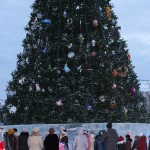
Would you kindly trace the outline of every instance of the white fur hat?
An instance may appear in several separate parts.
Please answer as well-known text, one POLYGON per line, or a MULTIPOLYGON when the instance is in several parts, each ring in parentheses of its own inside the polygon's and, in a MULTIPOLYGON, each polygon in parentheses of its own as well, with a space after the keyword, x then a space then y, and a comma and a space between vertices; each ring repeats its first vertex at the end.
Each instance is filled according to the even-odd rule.
POLYGON ((141 133, 138 135, 139 137, 144 135, 145 134, 141 133))
POLYGON ((36 127, 32 129, 32 132, 37 133, 39 132, 39 128, 36 127))
POLYGON ((23 127, 22 132, 27 132, 27 130, 28 129, 24 128, 23 127))

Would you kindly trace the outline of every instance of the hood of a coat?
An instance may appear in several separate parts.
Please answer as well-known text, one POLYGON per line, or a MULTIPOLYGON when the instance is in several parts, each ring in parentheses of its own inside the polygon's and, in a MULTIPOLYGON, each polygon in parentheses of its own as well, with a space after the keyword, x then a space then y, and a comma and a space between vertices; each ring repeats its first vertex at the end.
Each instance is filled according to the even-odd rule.
POLYGON ((144 141, 146 141, 146 136, 141 136, 139 139, 139 140, 144 141))

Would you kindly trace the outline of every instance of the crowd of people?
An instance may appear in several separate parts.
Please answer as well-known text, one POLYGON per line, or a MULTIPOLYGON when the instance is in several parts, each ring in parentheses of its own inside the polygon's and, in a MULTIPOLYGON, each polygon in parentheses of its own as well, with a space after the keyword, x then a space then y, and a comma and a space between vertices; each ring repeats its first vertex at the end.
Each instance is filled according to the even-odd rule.
MULTIPOLYGON (((3 134, 4 144, 4 148, 0 148, 0 150, 70 150, 121 150, 150 150, 150 143, 145 142, 147 139, 145 135, 141 133, 135 137, 133 141, 129 133, 125 136, 125 140, 123 136, 118 136, 117 132, 116 130, 112 128, 112 123, 107 123, 106 128, 107 126, 107 130, 100 130, 98 134, 96 134, 93 132, 88 133, 88 131, 83 128, 84 127, 79 128, 74 139, 71 147, 69 149, 67 131, 63 126, 60 129, 60 133, 59 135, 55 134, 55 129, 50 127, 49 132, 43 140, 39 132, 39 128, 36 127, 31 130, 33 131, 29 134, 26 128, 25 127, 19 135, 16 128, 12 129, 8 129, 8 131, 3 134)), ((149 137, 148 136, 150 142, 150 135, 149 137)))

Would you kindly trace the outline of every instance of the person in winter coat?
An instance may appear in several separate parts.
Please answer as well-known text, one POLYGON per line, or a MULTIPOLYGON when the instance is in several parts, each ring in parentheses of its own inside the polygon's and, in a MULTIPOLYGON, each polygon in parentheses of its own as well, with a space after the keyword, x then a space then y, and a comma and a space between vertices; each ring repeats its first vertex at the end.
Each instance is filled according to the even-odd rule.
POLYGON ((148 145, 148 150, 150 150, 150 134, 148 137, 148 142, 149 140, 148 145))
POLYGON ((61 136, 62 134, 60 141, 60 143, 63 143, 65 148, 65 150, 68 150, 69 149, 68 144, 68 140, 67 131, 65 130, 63 130, 61 136))
POLYGON ((19 134, 17 128, 13 128, 14 132, 14 134, 18 139, 19 134))
POLYGON ((5 132, 3 136, 4 138, 5 150, 11 150, 9 138, 8 132, 5 132))
POLYGON ((138 135, 140 136, 139 137, 137 146, 137 150, 147 150, 146 136, 142 133, 138 135))
POLYGON ((89 140, 90 138, 90 149, 88 150, 94 150, 95 137, 94 133, 90 133, 89 140))
POLYGON ((89 150, 90 148, 90 141, 88 133, 88 130, 84 130, 84 133, 83 133, 85 136, 87 140, 88 144, 88 146, 86 150, 89 150))
POLYGON ((29 148, 27 143, 29 135, 29 134, 25 128, 24 128, 18 137, 18 150, 29 150, 29 148))
POLYGON ((94 150, 104 150, 104 145, 102 141, 102 136, 105 132, 105 130, 100 130, 97 136, 95 137, 94 150))
POLYGON ((29 150, 42 150, 43 146, 43 143, 42 138, 39 133, 39 128, 35 128, 37 127, 33 128, 33 129, 29 137, 27 142, 28 144, 29 150))
POLYGON ((8 129, 8 136, 11 149, 12 150, 18 150, 18 146, 17 137, 13 134, 15 133, 13 129, 8 129))
POLYGON ((106 128, 107 126, 107 131, 103 134, 102 138, 102 142, 104 142, 104 149, 107 150, 116 150, 117 149, 118 135, 115 129, 112 129, 112 123, 107 123, 106 128))
POLYGON ((139 136, 135 136, 134 142, 132 147, 131 150, 135 150, 137 147, 139 136))
POLYGON ((118 139, 118 145, 117 143, 118 149, 119 150, 125 150, 125 142, 123 137, 121 135, 118 139))
POLYGON ((49 134, 45 137, 44 144, 45 150, 59 150, 59 141, 58 137, 55 133, 55 132, 54 128, 50 128, 49 130, 49 134))
POLYGON ((131 150, 131 146, 132 140, 130 137, 130 135, 126 135, 126 150, 131 150))
POLYGON ((73 149, 71 150, 87 150, 88 146, 88 143, 86 138, 84 134, 83 136, 84 130, 83 128, 79 128, 76 136, 73 142, 73 149))

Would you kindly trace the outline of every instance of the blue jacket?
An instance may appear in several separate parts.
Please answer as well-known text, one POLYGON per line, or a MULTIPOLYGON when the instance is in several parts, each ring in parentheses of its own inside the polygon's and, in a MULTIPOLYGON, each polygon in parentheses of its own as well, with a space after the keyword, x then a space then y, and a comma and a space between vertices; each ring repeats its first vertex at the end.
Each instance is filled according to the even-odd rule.
POLYGON ((95 137, 94 150, 104 150, 104 146, 102 140, 102 135, 98 135, 95 137))

